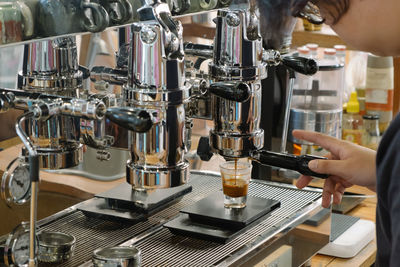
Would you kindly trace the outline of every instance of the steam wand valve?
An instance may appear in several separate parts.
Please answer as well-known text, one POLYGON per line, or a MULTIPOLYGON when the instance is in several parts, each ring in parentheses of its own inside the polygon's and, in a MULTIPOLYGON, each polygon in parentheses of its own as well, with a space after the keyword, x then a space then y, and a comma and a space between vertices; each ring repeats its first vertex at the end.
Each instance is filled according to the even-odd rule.
POLYGON ((282 64, 289 70, 289 73, 291 70, 305 75, 313 75, 317 72, 319 68, 317 62, 313 59, 295 56, 285 56, 287 57, 282 57, 281 60, 282 64))
POLYGON ((250 93, 250 88, 248 84, 241 82, 237 83, 229 82, 216 82, 211 84, 209 88, 209 92, 219 97, 229 100, 237 102, 244 102, 249 99, 250 93))
POLYGON ((330 176, 327 174, 316 173, 309 169, 308 164, 311 160, 320 159, 327 159, 322 157, 307 155, 302 155, 298 156, 284 153, 279 153, 263 150, 254 151, 250 152, 250 159, 258 162, 261 164, 292 170, 296 171, 304 175, 317 177, 320 178, 325 179, 330 176))
POLYGON ((263 61, 269 66, 276 66, 282 63, 290 72, 290 70, 306 75, 314 75, 319 69, 317 62, 313 59, 296 56, 282 56, 278 51, 274 50, 264 50, 262 57, 263 61))
POLYGON ((129 107, 114 107, 112 108, 108 108, 105 115, 109 120, 117 124, 122 127, 132 131, 141 133, 146 132, 152 128, 153 122, 153 117, 150 113, 146 111, 141 109, 137 109, 129 107))

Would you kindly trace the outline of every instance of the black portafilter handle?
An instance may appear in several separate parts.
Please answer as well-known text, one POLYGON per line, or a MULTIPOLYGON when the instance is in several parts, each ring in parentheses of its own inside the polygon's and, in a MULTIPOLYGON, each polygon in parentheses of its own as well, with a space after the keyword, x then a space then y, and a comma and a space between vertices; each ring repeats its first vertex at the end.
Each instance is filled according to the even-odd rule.
POLYGON ((249 99, 250 93, 250 88, 248 84, 241 82, 216 82, 211 84, 209 88, 209 92, 219 97, 229 100, 239 102, 244 102, 249 99))
POLYGON ((313 75, 317 72, 319 68, 317 62, 313 59, 295 56, 288 56, 286 57, 282 57, 281 60, 282 64, 288 68, 296 72, 306 75, 313 75))
POLYGON ((141 109, 137 109, 129 107, 111 107, 113 108, 108 108, 105 115, 107 119, 113 122, 122 127, 132 131, 141 133, 146 132, 153 126, 152 117, 147 111, 141 109))
POLYGON ((330 176, 327 174, 323 174, 314 172, 308 168, 308 164, 311 160, 320 159, 327 159, 322 157, 307 155, 302 155, 298 156, 290 154, 285 154, 263 150, 258 150, 254 151, 250 154, 251 159, 256 161, 262 164, 267 165, 293 170, 307 176, 312 176, 324 179, 328 178, 330 176))

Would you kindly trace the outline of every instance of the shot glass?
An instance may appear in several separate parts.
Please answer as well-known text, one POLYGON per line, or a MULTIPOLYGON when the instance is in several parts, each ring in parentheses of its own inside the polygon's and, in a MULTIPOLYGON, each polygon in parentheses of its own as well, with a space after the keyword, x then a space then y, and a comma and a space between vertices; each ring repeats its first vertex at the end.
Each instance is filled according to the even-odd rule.
POLYGON ((224 204, 225 208, 244 208, 246 205, 248 189, 248 185, 251 177, 251 164, 246 162, 228 161, 220 165, 220 169, 222 178, 222 182, 224 197, 224 204))

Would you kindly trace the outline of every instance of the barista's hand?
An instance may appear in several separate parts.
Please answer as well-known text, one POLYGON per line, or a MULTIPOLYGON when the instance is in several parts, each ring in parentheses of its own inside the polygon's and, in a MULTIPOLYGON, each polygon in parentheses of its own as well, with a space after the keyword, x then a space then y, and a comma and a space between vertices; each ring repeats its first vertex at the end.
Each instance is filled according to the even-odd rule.
MULTIPOLYGON (((333 204, 339 204, 344 193, 345 189, 354 185, 358 185, 365 186, 374 191, 376 190, 376 151, 345 141, 339 140, 335 138, 314 132, 294 130, 293 135, 295 138, 311 142, 322 147, 331 153, 327 156, 328 160, 313 160, 309 162, 309 167, 313 172, 330 174, 329 178, 324 182, 322 205, 324 207, 329 207, 331 200, 333 194, 333 204)), ((312 177, 301 175, 296 184, 297 188, 302 188, 308 185, 313 178, 312 177)))

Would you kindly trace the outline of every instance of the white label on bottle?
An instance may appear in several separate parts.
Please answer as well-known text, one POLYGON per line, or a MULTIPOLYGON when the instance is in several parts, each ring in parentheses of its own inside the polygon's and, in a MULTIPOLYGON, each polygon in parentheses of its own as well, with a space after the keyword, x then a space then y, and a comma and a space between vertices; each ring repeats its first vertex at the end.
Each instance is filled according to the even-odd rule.
POLYGON ((382 90, 370 89, 366 89, 366 103, 372 103, 383 104, 387 104, 388 100, 388 90, 382 90))
POLYGON ((367 69, 366 88, 379 89, 385 89, 385 90, 394 88, 394 72, 393 68, 377 69, 373 68, 369 68, 367 69))

